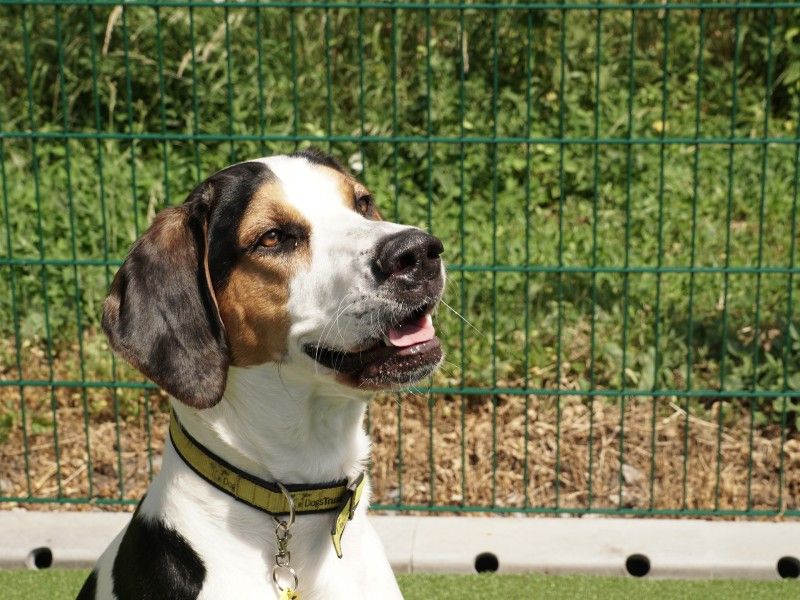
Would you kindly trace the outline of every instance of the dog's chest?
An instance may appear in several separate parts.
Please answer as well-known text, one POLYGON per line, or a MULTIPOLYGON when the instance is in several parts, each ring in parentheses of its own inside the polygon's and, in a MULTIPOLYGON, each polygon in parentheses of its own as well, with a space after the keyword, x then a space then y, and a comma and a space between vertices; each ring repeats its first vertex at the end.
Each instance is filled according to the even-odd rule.
MULTIPOLYGON (((156 479, 131 526, 136 525, 136 519, 144 519, 159 525, 149 538, 133 527, 123 538, 115 561, 114 578, 129 581, 162 581, 161 587, 170 591, 165 597, 210 600, 233 598, 245 600, 280 598, 270 578, 277 548, 275 525, 271 517, 246 506, 202 482, 196 483, 194 474, 168 473, 167 485, 156 479), (189 575, 196 578, 197 569, 191 569, 199 561, 202 565, 202 582, 195 587, 189 575), (124 540, 132 530, 132 541, 144 543, 132 549, 124 540), (171 588, 170 578, 177 573, 182 583, 171 588), (151 559, 159 554, 163 557, 156 562, 151 559)), ((300 516, 294 524, 290 541, 291 565, 301 576, 300 588, 303 600, 362 597, 361 574, 383 553, 376 550, 365 552, 364 537, 366 524, 366 503, 359 507, 357 516, 349 523, 343 538, 344 558, 338 559, 333 551, 330 534, 334 513, 300 516)))

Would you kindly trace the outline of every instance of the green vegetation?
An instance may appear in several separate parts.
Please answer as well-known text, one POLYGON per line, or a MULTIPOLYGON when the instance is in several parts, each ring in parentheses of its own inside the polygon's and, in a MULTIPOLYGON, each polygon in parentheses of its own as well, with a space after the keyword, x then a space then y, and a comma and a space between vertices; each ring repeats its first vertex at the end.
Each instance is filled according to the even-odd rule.
POLYGON ((81 569, 46 569, 37 571, 29 570, 0 570, 0 585, 3 589, 6 600, 74 600, 89 571, 81 569))
MULTIPOLYGON (((797 267, 798 144, 800 97, 800 10, 640 10, 517 11, 346 9, 284 9, 104 7, 23 7, 3 4, 0 8, 0 48, 13 59, 0 62, 0 128, 7 132, 38 130, 47 137, 8 135, 0 141, 4 203, 0 205, 15 266, 0 262, 0 335, 11 341, 0 349, 6 377, 15 378, 18 351, 22 379, 47 379, 51 355, 56 378, 110 380, 113 366, 97 326, 107 282, 128 247, 160 208, 178 202, 206 175, 234 161, 315 143, 346 161, 359 152, 365 178, 388 217, 428 227, 444 240, 451 271, 446 302, 475 325, 469 328, 447 309, 438 316, 450 360, 434 384, 542 388, 800 390, 800 325, 787 297, 800 298, 800 278, 786 270, 797 267), (76 133, 66 140, 56 135, 65 128, 76 133), (765 138, 784 140, 768 146, 758 142, 765 138)), ((800 400, 759 402, 757 419, 774 422, 784 415, 795 428, 800 400)), ((116 379, 137 377, 120 367, 116 379)))
MULTIPOLYGON (((400 575, 399 584, 406 600, 477 600, 493 598, 535 599, 591 599, 595 598, 612 599, 642 598, 665 599, 703 598, 733 600, 778 600, 796 597, 798 584, 794 582, 727 581, 638 580, 626 578, 575 576, 512 575, 400 575)), ((50 569, 43 571, 0 571, 0 585, 7 600, 65 600, 74 598, 89 570, 50 569)))
POLYGON ((406 599, 467 600, 480 600, 498 598, 512 598, 516 600, 537 599, 617 599, 622 600, 630 598, 668 600, 699 598, 734 600, 793 598, 797 593, 798 585, 794 582, 771 582, 715 580, 695 581, 663 580, 583 576, 549 576, 537 575, 408 575, 399 578, 401 588, 406 599))

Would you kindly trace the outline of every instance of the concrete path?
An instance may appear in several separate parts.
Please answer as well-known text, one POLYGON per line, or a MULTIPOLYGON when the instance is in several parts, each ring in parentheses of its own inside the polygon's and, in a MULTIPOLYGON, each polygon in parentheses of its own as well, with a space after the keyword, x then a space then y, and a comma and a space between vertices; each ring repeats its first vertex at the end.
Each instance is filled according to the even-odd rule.
MULTIPOLYGON (((436 516, 375 516, 371 519, 384 543, 390 562, 396 572, 472 573, 479 567, 504 573, 534 571, 549 573, 579 573, 605 575, 622 575, 638 569, 653 577, 779 579, 777 564, 782 559, 784 575, 800 568, 800 522, 781 523, 585 518, 519 518, 436 516)), ((41 512, 14 510, 0 512, 0 568, 34 568, 36 548, 50 549, 53 567, 91 566, 109 542, 126 525, 130 513, 94 512, 41 512)), ((47 550, 40 550, 39 563, 47 563, 47 550)))

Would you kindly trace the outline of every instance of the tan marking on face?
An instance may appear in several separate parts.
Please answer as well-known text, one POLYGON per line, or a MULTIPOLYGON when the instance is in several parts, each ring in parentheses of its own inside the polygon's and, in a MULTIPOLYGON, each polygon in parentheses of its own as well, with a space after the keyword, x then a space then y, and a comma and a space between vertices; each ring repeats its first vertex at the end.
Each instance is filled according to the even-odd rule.
MULTIPOLYGON (((280 183, 276 181, 270 181, 261 186, 253 195, 239 224, 238 241, 241 247, 246 247, 255 243, 259 237, 271 228, 280 228, 288 226, 293 226, 304 228, 307 234, 310 233, 311 226, 298 210, 288 203, 284 197, 280 183)), ((308 248, 306 244, 296 250, 302 254, 303 248, 308 248)), ((310 254, 306 253, 305 259, 310 261, 310 254)))
MULTIPOLYGON (((341 201, 344 206, 358 213, 358 208, 357 199, 363 196, 371 195, 368 189, 360 182, 354 178, 328 167, 322 167, 332 174, 332 176, 336 178, 340 192, 341 201)), ((365 217, 378 221, 382 220, 376 206, 365 217)))
POLYGON ((241 220, 237 237, 242 248, 247 248, 232 270, 225 286, 217 295, 221 317, 226 327, 233 366, 247 366, 280 360, 286 351, 290 320, 287 308, 290 278, 298 268, 310 264, 311 258, 308 240, 310 225, 298 211, 286 202, 278 182, 268 182, 255 192, 241 220), (293 239, 287 240, 288 246, 278 252, 251 250, 263 233, 275 227, 304 237, 298 239, 296 248, 293 239))

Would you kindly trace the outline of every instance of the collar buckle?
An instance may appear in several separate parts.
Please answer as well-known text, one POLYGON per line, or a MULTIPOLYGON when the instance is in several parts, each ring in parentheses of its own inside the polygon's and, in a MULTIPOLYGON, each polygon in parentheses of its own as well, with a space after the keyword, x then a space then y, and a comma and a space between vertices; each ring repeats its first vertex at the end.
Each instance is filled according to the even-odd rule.
POLYGON ((348 520, 352 520, 359 502, 361 493, 361 485, 364 479, 364 472, 362 472, 347 486, 347 490, 345 494, 345 498, 349 504, 348 520))
POLYGON ((341 544, 341 539, 348 521, 352 520, 359 503, 366 481, 363 471, 353 481, 348 484, 344 494, 337 510, 336 515, 331 531, 332 542, 338 558, 342 558, 343 554, 341 544))

